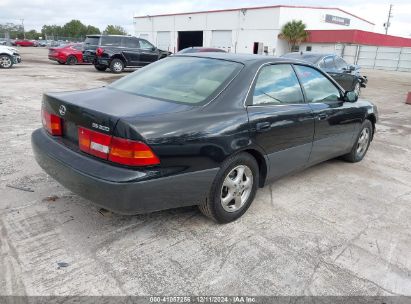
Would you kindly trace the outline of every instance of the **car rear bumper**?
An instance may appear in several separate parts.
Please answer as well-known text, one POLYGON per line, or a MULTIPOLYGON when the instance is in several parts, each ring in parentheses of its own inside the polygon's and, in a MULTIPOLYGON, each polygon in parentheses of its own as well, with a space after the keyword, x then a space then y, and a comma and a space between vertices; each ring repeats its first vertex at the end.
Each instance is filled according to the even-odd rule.
POLYGON ((92 54, 88 53, 83 53, 83 62, 86 63, 94 63, 95 59, 96 56, 92 54))
POLYGON ((69 149, 51 137, 41 128, 32 133, 32 146, 36 161, 47 173, 68 189, 91 201, 99 206, 120 214, 134 214, 145 213, 178 207, 196 205, 200 204, 205 200, 218 169, 216 168, 195 172, 178 174, 165 177, 159 177, 158 171, 145 171, 116 167, 69 149))
POLYGON ((54 61, 59 61, 64 62, 64 60, 55 56, 50 56, 49 54, 48 59, 54 61))

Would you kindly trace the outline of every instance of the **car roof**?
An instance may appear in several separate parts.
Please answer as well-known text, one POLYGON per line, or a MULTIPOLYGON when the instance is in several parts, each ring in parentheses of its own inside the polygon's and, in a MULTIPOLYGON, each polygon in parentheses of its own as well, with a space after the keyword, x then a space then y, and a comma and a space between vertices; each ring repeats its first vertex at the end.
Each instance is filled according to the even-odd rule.
POLYGON ((241 63, 245 65, 251 65, 261 63, 261 64, 268 63, 283 63, 281 62, 288 63, 292 62, 297 63, 307 63, 302 60, 298 60, 287 58, 276 57, 264 55, 246 54, 227 53, 219 52, 205 52, 201 53, 176 54, 172 56, 191 57, 198 57, 205 58, 218 59, 232 61, 241 63))
POLYGON ((307 61, 312 63, 316 63, 322 59, 323 58, 329 56, 336 56, 336 54, 330 53, 325 53, 307 52, 291 52, 293 53, 288 53, 281 56, 281 57, 285 58, 289 58, 302 60, 307 61))

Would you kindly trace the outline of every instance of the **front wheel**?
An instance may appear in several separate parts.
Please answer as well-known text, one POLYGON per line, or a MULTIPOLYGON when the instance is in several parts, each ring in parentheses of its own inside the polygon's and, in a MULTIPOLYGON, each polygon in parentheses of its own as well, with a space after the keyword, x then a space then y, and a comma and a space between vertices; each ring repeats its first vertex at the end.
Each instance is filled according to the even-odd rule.
POLYGON ((13 61, 11 56, 4 54, 2 55, 0 55, 0 68, 8 69, 12 67, 13 65, 13 61))
POLYGON ((351 152, 343 156, 344 159, 352 163, 361 161, 365 156, 368 150, 371 140, 373 136, 373 128, 372 124, 369 120, 365 120, 362 125, 360 131, 358 135, 355 143, 353 147, 352 148, 351 152))
POLYGON ((235 220, 242 216, 247 210, 251 204, 255 196, 259 181, 259 167, 254 157, 247 153, 241 153, 230 157, 224 161, 211 187, 209 196, 204 204, 198 207, 203 214, 219 223, 227 223, 235 220))
POLYGON ((120 59, 116 58, 112 60, 110 64, 110 68, 111 72, 116 73, 120 73, 124 70, 125 66, 123 61, 120 59))

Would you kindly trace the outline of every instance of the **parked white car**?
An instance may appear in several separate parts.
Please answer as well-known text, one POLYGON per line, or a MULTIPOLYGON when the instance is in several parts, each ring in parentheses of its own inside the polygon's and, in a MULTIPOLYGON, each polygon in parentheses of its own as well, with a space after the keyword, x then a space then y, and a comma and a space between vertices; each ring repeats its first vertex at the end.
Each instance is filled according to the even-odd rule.
POLYGON ((7 69, 12 67, 13 65, 21 62, 21 57, 18 53, 18 51, 16 48, 7 46, 0 45, 0 68, 4 68, 7 69))

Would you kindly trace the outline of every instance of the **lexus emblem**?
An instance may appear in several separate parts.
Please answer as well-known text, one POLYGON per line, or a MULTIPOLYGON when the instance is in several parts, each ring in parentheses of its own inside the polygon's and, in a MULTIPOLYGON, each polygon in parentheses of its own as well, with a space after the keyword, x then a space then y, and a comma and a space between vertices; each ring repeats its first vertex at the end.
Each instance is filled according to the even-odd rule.
POLYGON ((59 110, 60 115, 63 116, 65 115, 66 111, 66 107, 64 105, 60 105, 59 110))

